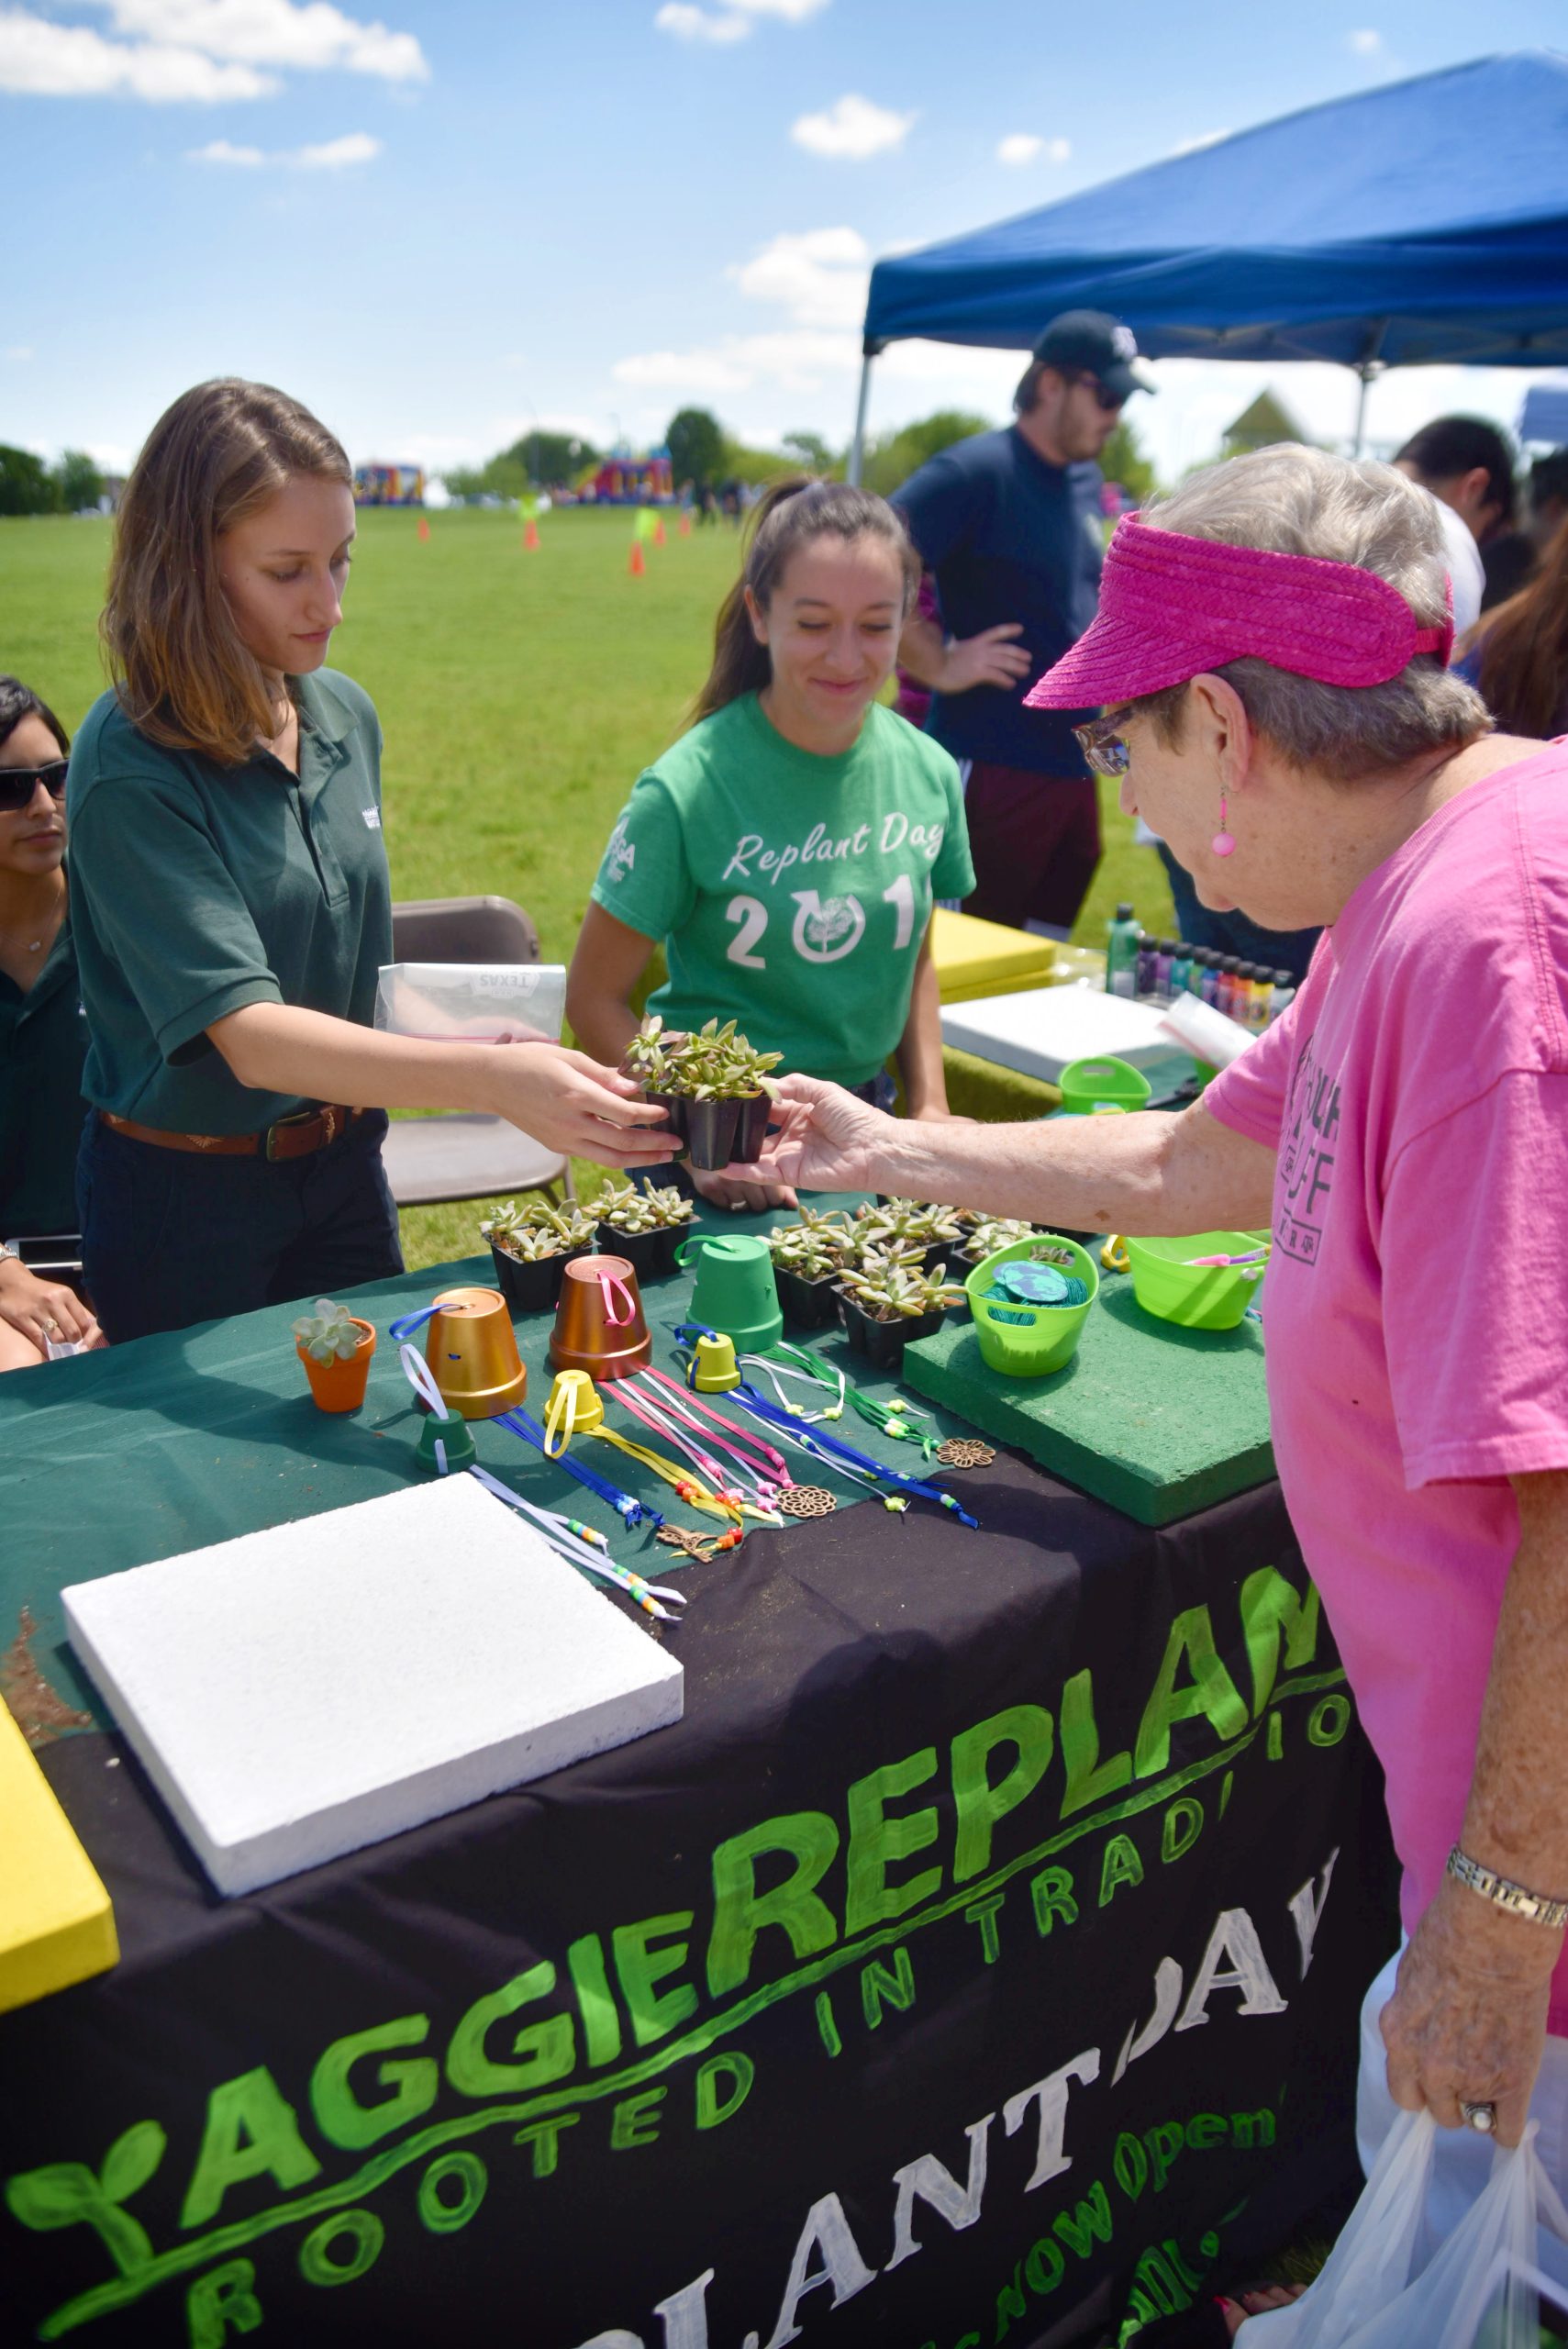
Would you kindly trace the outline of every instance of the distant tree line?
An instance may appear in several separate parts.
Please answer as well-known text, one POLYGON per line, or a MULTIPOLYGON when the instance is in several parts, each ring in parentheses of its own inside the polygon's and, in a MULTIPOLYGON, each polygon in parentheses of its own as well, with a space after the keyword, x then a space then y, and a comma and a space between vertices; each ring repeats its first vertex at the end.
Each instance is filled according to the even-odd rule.
POLYGON ((10 517, 73 513, 96 508, 104 494, 104 476, 90 456, 81 451, 65 451, 52 465, 47 465, 34 452, 0 443, 0 516, 10 517))

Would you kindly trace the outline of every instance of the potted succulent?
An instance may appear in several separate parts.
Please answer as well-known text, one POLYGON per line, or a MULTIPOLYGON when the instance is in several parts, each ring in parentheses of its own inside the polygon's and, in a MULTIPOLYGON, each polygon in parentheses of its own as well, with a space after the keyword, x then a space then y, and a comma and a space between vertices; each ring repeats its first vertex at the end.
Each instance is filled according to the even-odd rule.
POLYGON ((838 1286, 839 1309, 851 1349, 865 1353, 875 1368, 896 1370, 908 1340, 935 1334, 947 1307, 962 1301, 962 1290, 946 1282, 940 1272, 930 1272, 895 1254, 866 1247, 856 1264, 844 1267, 838 1286))
POLYGON ((1031 1238, 1036 1228, 1025 1219, 977 1217, 971 1219, 960 1253, 962 1261, 976 1266, 1000 1250, 1031 1238))
POLYGON ((694 1202, 673 1186, 657 1186, 645 1177, 640 1189, 628 1181, 606 1183, 594 1199, 599 1247, 630 1261, 641 1280, 661 1276, 675 1270, 674 1249, 694 1218, 694 1202))
POLYGON ((509 1200, 479 1226, 481 1233, 488 1241, 498 1285, 514 1312, 552 1310, 558 1302, 566 1262, 591 1252, 595 1236, 594 1218, 573 1201, 559 1207, 548 1196, 536 1194, 519 1206, 509 1200))
POLYGON ((963 1235, 958 1214, 952 1208, 891 1196, 858 1208, 852 1229, 858 1249, 868 1247, 917 1257, 928 1270, 936 1270, 961 1244, 963 1235))
POLYGON ((849 1220, 843 1210, 817 1211, 803 1206, 797 1223, 775 1227, 766 1237, 772 1255, 780 1304, 787 1319, 800 1328, 822 1327, 833 1320, 836 1307, 834 1285, 843 1270, 850 1241, 849 1220))
POLYGON ((735 1021, 708 1020, 698 1031, 666 1032, 657 1016, 647 1019, 627 1050, 625 1067, 640 1081, 645 1097, 664 1108, 671 1125, 683 1140, 694 1168, 717 1172, 734 1160, 750 1161, 760 1153, 765 1138, 770 1103, 776 1090, 769 1074, 783 1054, 756 1052, 737 1031, 735 1021))
POLYGON ((325 1297, 317 1299, 314 1313, 297 1318, 292 1325, 297 1354, 305 1366, 315 1402, 323 1412, 342 1413, 358 1409, 364 1401, 371 1359, 376 1347, 376 1331, 371 1323, 350 1314, 345 1307, 325 1297))

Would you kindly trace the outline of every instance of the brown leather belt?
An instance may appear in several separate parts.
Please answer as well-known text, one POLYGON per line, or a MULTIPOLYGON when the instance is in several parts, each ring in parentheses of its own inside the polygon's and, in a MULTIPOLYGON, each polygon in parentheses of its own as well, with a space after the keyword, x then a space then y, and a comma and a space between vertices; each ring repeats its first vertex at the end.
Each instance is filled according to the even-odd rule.
POLYGON ((160 1148, 214 1156, 261 1156, 270 1162, 287 1161, 308 1155, 343 1137, 364 1113, 362 1109, 337 1105, 324 1105, 317 1109, 279 1120, 260 1133, 214 1136, 154 1130, 100 1109, 97 1116, 109 1129, 130 1139, 160 1148))

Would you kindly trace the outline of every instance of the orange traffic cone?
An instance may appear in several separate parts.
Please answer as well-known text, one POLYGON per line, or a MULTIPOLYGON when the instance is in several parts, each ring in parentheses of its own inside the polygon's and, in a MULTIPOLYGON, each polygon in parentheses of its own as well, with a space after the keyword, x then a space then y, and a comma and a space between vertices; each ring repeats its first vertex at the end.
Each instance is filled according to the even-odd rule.
POLYGON ((678 534, 684 538, 690 538, 692 527, 690 511, 683 507, 680 516, 678 525, 678 534))
POLYGON ((522 543, 525 551, 537 551, 539 545, 539 539, 536 520, 530 516, 526 522, 522 543))
POLYGON ((631 545, 628 565, 628 572, 632 576, 639 577, 644 574, 646 568, 643 548, 640 540, 634 539, 631 545))
POLYGON ((431 535, 429 524, 427 515, 421 514, 418 520, 417 536, 420 542, 428 542, 431 535))
POLYGON ((663 546, 666 542, 666 533, 662 515, 656 520, 652 541, 655 546, 663 546))

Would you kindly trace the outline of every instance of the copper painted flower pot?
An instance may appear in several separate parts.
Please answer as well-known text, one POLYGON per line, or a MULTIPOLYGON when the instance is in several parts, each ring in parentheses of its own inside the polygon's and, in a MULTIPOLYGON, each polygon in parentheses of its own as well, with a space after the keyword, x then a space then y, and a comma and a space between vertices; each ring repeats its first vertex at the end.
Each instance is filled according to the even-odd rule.
POLYGON ((506 1300, 498 1289, 465 1286, 443 1292, 435 1301, 437 1308, 427 1329, 425 1357, 444 1401, 465 1419, 491 1419, 525 1399, 528 1375, 519 1356, 506 1300))
POLYGON ((652 1349, 633 1267, 625 1257, 603 1253, 567 1262, 550 1350, 550 1360, 554 1370, 580 1369, 599 1382, 628 1376, 649 1364, 652 1349))

